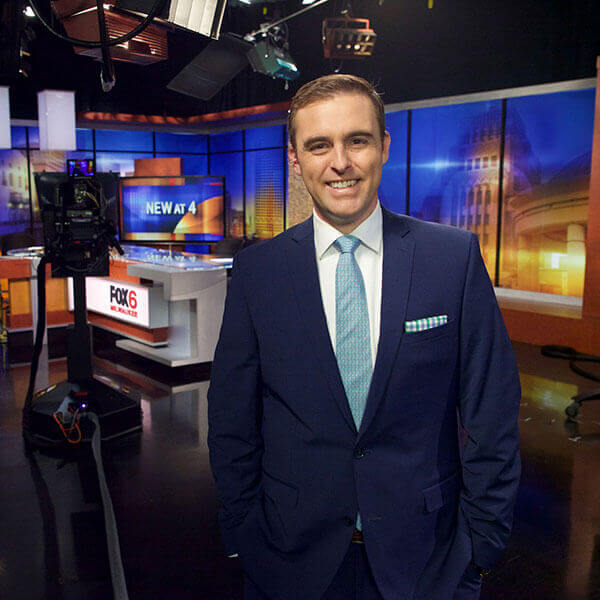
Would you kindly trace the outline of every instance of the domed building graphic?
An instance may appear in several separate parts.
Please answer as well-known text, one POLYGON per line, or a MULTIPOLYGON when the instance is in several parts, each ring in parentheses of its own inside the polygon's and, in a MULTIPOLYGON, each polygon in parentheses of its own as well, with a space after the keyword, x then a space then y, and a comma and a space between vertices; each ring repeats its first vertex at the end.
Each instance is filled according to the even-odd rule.
POLYGON ((546 182, 506 196, 506 230, 503 237, 505 251, 502 258, 502 286, 579 297, 583 295, 586 250, 585 245, 588 210, 591 149, 569 162, 546 182))
MULTIPOLYGON (((501 231, 502 237, 499 282, 502 287, 582 297, 585 265, 585 241, 591 150, 564 165, 548 181, 542 181, 542 169, 528 139, 526 128, 517 110, 509 108, 507 112, 504 157, 504 181, 501 231)), ((483 257, 491 277, 495 276, 498 223, 498 199, 501 147, 501 110, 497 104, 461 123, 457 144, 451 148, 419 211, 414 213, 416 217, 466 229, 478 234, 483 257)))

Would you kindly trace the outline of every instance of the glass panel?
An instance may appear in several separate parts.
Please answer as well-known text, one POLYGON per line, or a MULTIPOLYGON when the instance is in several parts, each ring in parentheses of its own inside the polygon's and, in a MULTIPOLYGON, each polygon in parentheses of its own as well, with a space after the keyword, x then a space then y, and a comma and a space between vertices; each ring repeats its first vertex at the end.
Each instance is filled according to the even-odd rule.
POLYGON ((391 137, 390 152, 388 161, 383 167, 382 178, 378 193, 381 204, 394 213, 406 214, 406 176, 407 154, 407 127, 408 119, 406 110, 386 114, 386 127, 391 137))
POLYGON ((118 153, 96 152, 96 170, 99 172, 112 172, 119 173, 121 177, 134 175, 135 167, 134 158, 153 158, 152 153, 118 153))
POLYGON ((242 150, 243 143, 241 131, 232 131, 234 132, 229 132, 217 134, 212 134, 210 137, 210 152, 227 152, 239 150, 242 150))
POLYGON ((11 142, 12 148, 26 148, 27 144, 26 135, 26 127, 22 126, 11 126, 11 142))
POLYGON ((207 136, 198 134, 181 134, 175 133, 157 132, 155 135, 157 152, 195 153, 207 153, 207 136))
MULTIPOLYGON (((76 144, 78 150, 86 150, 93 151, 93 134, 91 129, 76 129, 76 144)), ((39 127, 29 127, 29 147, 35 149, 39 149, 39 127)))
POLYGON ((182 166, 184 175, 208 175, 208 155, 182 155, 182 166))
POLYGON ((235 153, 228 153, 211 155, 211 175, 225 175, 225 208, 227 219, 227 237, 243 237, 243 153, 237 152, 235 153))
POLYGON ((412 111, 411 144, 410 215, 424 220, 442 223, 470 230, 478 235, 483 257, 492 281, 495 273, 498 204, 499 161, 494 162, 491 158, 500 156, 501 134, 501 100, 420 109, 412 111))
POLYGON ((29 143, 30 150, 32 148, 38 148, 39 150, 39 128, 37 127, 28 127, 29 143))
POLYGON ((137 131, 109 130, 97 129, 95 134, 96 136, 96 150, 119 150, 142 151, 152 152, 153 148, 152 131, 137 131))
POLYGON ((275 125, 277 126, 262 127, 258 128, 248 129, 245 132, 245 145, 246 149, 259 149, 273 147, 280 147, 285 145, 283 134, 283 125, 275 125))
POLYGON ((76 129, 76 144, 78 150, 86 150, 93 151, 93 131, 90 129, 76 129))
POLYGON ((500 285, 504 287, 581 297, 583 293, 585 262, 585 250, 594 111, 594 89, 509 99, 507 103, 507 117, 500 275, 500 285))
POLYGON ((30 227, 29 192, 28 170, 26 151, 18 150, 0 150, 0 235, 22 231, 30 227))
POLYGON ((283 194, 284 154, 282 149, 250 151, 245 153, 246 169, 246 237, 254 237, 258 239, 265 239, 273 237, 283 231, 283 194))

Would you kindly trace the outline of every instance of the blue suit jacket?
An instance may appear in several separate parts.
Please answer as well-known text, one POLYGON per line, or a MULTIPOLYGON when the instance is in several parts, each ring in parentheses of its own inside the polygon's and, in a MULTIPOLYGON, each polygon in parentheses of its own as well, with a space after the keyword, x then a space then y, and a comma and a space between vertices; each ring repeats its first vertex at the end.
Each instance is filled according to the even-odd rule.
POLYGON ((355 428, 330 341, 321 299, 311 218, 270 241, 250 247, 236 256, 208 393, 210 459, 222 507, 220 518, 227 553, 238 552, 245 571, 272 600, 318 600, 331 582, 347 550, 359 508, 367 553, 377 583, 385 599, 451 600, 471 557, 481 567, 493 567, 503 549, 510 531, 520 470, 517 423, 520 389, 514 354, 474 235, 458 229, 420 221, 384 211, 383 226, 384 248, 380 337, 372 381, 360 430, 355 428), (404 333, 404 322, 434 315, 448 315, 448 324, 416 333, 404 333), (459 443, 459 420, 466 432, 464 444, 459 443))

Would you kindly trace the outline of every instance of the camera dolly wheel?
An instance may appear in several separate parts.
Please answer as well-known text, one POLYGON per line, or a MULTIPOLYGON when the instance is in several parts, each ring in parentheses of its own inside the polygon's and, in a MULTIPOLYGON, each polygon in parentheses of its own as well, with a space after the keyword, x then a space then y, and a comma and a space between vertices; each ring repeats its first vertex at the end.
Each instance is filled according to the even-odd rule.
POLYGON ((578 402, 573 402, 573 403, 567 406, 565 410, 566 415, 570 418, 573 419, 578 415, 581 404, 578 402))

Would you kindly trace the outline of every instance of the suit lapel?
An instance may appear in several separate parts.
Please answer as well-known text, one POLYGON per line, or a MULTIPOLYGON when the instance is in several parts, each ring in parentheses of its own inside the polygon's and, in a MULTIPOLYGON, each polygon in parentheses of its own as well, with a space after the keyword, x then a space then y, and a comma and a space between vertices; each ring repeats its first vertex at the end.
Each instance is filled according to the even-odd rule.
POLYGON ((383 253, 382 298, 379 342, 374 370, 364 415, 361 424, 359 436, 366 431, 375 415, 385 391, 403 333, 412 273, 414 248, 414 242, 409 234, 410 230, 406 219, 383 209, 383 253))
POLYGON ((323 307, 315 253, 312 218, 297 226, 292 233, 292 241, 288 246, 287 256, 290 275, 301 315, 312 342, 312 347, 325 378, 345 420, 355 434, 356 429, 345 393, 334 352, 331 343, 323 307))

